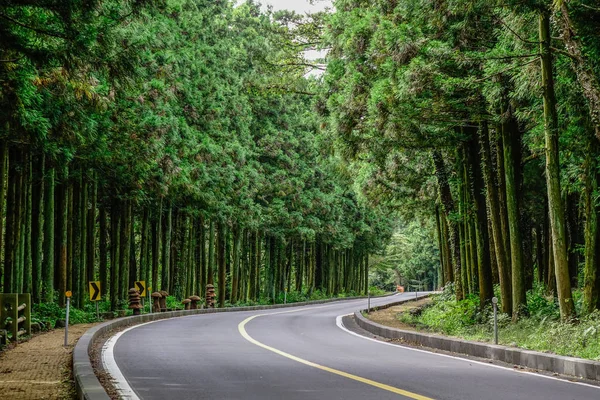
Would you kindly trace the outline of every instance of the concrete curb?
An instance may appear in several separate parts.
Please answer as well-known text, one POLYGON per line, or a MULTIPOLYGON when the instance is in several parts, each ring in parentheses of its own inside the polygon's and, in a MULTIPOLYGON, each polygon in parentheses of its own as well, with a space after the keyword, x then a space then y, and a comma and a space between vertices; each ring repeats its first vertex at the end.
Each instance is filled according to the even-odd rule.
POLYGON ((600 362, 571 357, 561 356, 516 348, 457 339, 444 336, 397 329, 382 325, 369 320, 362 315, 363 310, 355 312, 355 320, 360 327, 373 334, 390 339, 398 339, 421 346, 498 361, 534 369, 552 372, 563 375, 568 375, 581 378, 600 381, 600 362))
MULTIPOLYGON (((303 302, 273 305, 223 308, 165 312, 126 317, 106 322, 90 329, 78 340, 73 352, 73 372, 78 400, 111 400, 100 383, 94 372, 89 355, 96 339, 106 333, 116 329, 148 322, 184 316, 215 313, 220 312, 232 312, 266 310, 281 308, 287 308, 307 305, 322 304, 348 300, 366 299, 366 297, 356 297, 340 298, 303 302)), ((373 298, 390 296, 394 294, 374 297, 373 298)))

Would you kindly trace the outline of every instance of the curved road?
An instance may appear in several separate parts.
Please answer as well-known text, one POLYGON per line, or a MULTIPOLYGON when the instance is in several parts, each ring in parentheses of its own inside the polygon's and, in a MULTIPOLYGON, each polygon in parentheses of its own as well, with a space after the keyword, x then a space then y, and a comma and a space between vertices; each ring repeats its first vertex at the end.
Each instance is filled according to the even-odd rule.
MULTIPOLYGON (((106 346, 103 356, 113 376, 123 387, 123 398, 151 400, 184 399, 287 399, 336 399, 353 400, 376 399, 445 399, 468 400, 496 399, 500 400, 515 399, 537 400, 600 399, 600 388, 556 379, 536 374, 517 372, 510 369, 369 340, 341 329, 336 322, 337 317, 365 307, 366 300, 352 300, 320 305, 262 311, 207 314, 159 321, 132 328, 111 339, 112 346, 106 346)), ((371 305, 379 305, 415 296, 408 293, 374 300, 371 305)))

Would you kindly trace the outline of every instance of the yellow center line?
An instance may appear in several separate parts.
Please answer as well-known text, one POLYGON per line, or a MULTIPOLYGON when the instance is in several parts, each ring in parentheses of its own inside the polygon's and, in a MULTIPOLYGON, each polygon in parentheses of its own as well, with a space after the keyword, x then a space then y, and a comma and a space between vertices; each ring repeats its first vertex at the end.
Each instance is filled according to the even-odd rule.
MULTIPOLYGON (((237 326, 240 333, 246 340, 255 345, 287 358, 305 365, 335 374, 353 380, 360 382, 397 394, 416 400, 433 400, 431 398, 378 382, 342 371, 321 365, 298 357, 266 345, 252 338, 247 332, 245 328, 246 324, 257 317, 274 314, 262 314, 249 317, 243 321, 237 326)), ((293 311, 282 312, 282 313, 293 312, 293 311)))

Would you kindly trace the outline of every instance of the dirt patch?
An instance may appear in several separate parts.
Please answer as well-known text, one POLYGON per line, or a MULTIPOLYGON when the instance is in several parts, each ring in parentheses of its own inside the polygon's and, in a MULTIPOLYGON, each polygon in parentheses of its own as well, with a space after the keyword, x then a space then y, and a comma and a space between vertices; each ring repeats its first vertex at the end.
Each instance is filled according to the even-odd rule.
POLYGON ((365 316, 370 320, 379 324, 395 328, 407 330, 415 330, 414 326, 403 323, 398 318, 400 314, 424 307, 430 304, 432 300, 429 296, 425 298, 408 302, 377 311, 373 311, 368 315, 365 316))
POLYGON ((113 383, 112 377, 109 374, 103 367, 102 358, 102 350, 106 341, 119 332, 128 328, 128 326, 116 329, 115 329, 105 333, 95 339, 89 353, 90 359, 94 372, 100 383, 105 390, 108 396, 113 400, 119 400, 119 394, 113 383))
POLYGON ((43 334, 37 335, 28 340, 0 353, 0 399, 22 400, 27 399, 51 399, 62 400, 75 398, 74 386, 72 374, 72 352, 76 342, 94 323, 69 326, 69 338, 67 347, 63 347, 64 341, 64 329, 57 329, 43 334))

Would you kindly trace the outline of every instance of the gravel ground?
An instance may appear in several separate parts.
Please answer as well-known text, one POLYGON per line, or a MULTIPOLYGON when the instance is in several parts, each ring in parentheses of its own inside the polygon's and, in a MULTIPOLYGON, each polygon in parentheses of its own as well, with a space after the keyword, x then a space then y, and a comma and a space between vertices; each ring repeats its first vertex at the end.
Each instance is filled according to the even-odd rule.
POLYGON ((427 297, 416 301, 412 301, 399 305, 376 311, 372 311, 369 315, 365 316, 372 321, 383 325, 406 330, 415 330, 414 327, 403 323, 398 320, 399 314, 409 311, 413 309, 422 307, 431 302, 431 298, 427 297))
POLYGON ((74 384, 72 378, 72 351, 76 342, 94 323, 69 326, 69 339, 67 347, 63 347, 64 341, 64 329, 58 329, 34 336, 30 339, 0 353, 0 399, 22 400, 27 399, 37 400, 46 399, 54 399, 61 400, 74 399, 74 384))

